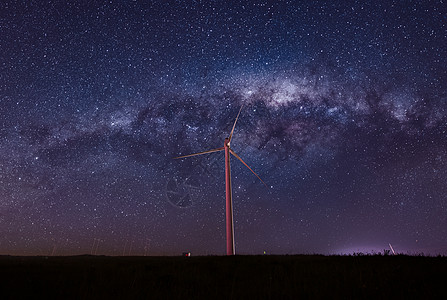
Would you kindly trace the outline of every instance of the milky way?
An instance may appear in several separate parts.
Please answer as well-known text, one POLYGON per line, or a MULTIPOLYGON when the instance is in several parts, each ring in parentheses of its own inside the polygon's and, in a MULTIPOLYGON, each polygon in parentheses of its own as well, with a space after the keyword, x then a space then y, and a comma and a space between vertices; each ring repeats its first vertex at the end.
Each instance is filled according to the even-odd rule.
POLYGON ((222 152, 181 160, 172 160, 177 156, 221 147, 241 106, 242 110, 231 146, 269 185, 268 189, 236 159, 232 161, 236 253, 348 253, 356 251, 383 251, 390 243, 401 253, 447 254, 447 8, 445 1, 384 1, 371 4, 347 0, 341 4, 319 1, 236 2, 232 1, 153 1, 148 5, 135 1, 109 1, 102 4, 51 2, 13 3, 2 1, 0 10, 0 254, 35 255, 105 254, 110 255, 175 255, 187 250, 195 254, 223 254, 225 249, 224 161, 222 152))

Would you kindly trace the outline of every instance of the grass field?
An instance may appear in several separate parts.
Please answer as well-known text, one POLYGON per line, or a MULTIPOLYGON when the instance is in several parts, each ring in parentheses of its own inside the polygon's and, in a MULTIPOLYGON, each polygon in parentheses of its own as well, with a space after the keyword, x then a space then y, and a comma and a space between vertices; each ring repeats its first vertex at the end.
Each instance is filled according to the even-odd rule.
POLYGON ((295 256, 237 256, 231 257, 213 256, 191 257, 116 257, 94 256, 50 257, 22 257, 0 256, 0 299, 177 299, 354 299, 372 298, 377 299, 447 299, 447 257, 399 256, 334 256, 299 255, 295 256))

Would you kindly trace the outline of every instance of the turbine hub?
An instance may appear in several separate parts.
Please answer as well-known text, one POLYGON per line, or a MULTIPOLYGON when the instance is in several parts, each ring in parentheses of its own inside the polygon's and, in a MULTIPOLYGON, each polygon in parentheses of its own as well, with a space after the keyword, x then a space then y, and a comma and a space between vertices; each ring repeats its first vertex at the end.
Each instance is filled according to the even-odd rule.
POLYGON ((229 138, 225 138, 224 146, 230 147, 230 139, 229 138))

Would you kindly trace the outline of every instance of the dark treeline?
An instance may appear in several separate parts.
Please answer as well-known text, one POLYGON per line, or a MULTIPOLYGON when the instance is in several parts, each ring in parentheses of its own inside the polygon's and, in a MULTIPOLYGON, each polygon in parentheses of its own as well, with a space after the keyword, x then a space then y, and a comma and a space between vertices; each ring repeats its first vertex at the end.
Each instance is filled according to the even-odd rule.
POLYGON ((412 298, 437 299, 446 298, 445 280, 447 268, 447 257, 371 255, 338 256, 300 255, 294 256, 265 256, 238 256, 230 257, 214 256, 192 257, 116 257, 94 256, 52 257, 20 257, 0 256, 0 299, 7 299, 148 299, 295 299, 299 298, 312 299, 362 299, 366 298, 385 299, 405 299, 412 298))

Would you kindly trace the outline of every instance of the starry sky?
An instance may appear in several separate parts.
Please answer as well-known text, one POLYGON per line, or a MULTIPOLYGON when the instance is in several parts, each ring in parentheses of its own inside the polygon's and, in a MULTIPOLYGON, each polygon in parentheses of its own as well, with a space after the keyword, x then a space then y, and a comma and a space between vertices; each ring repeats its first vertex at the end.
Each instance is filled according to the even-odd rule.
POLYGON ((236 254, 287 254, 318 253, 327 254, 380 251, 392 245, 398 253, 447 254, 447 4, 445 0, 429 1, 74 1, 2 1, 0 5, 0 254, 23 255, 178 255, 185 251, 203 255, 225 254, 225 187, 223 151, 176 161, 173 157, 222 147, 241 106, 241 114, 232 139, 232 148, 270 187, 266 188, 243 164, 232 158, 232 175, 236 254))

